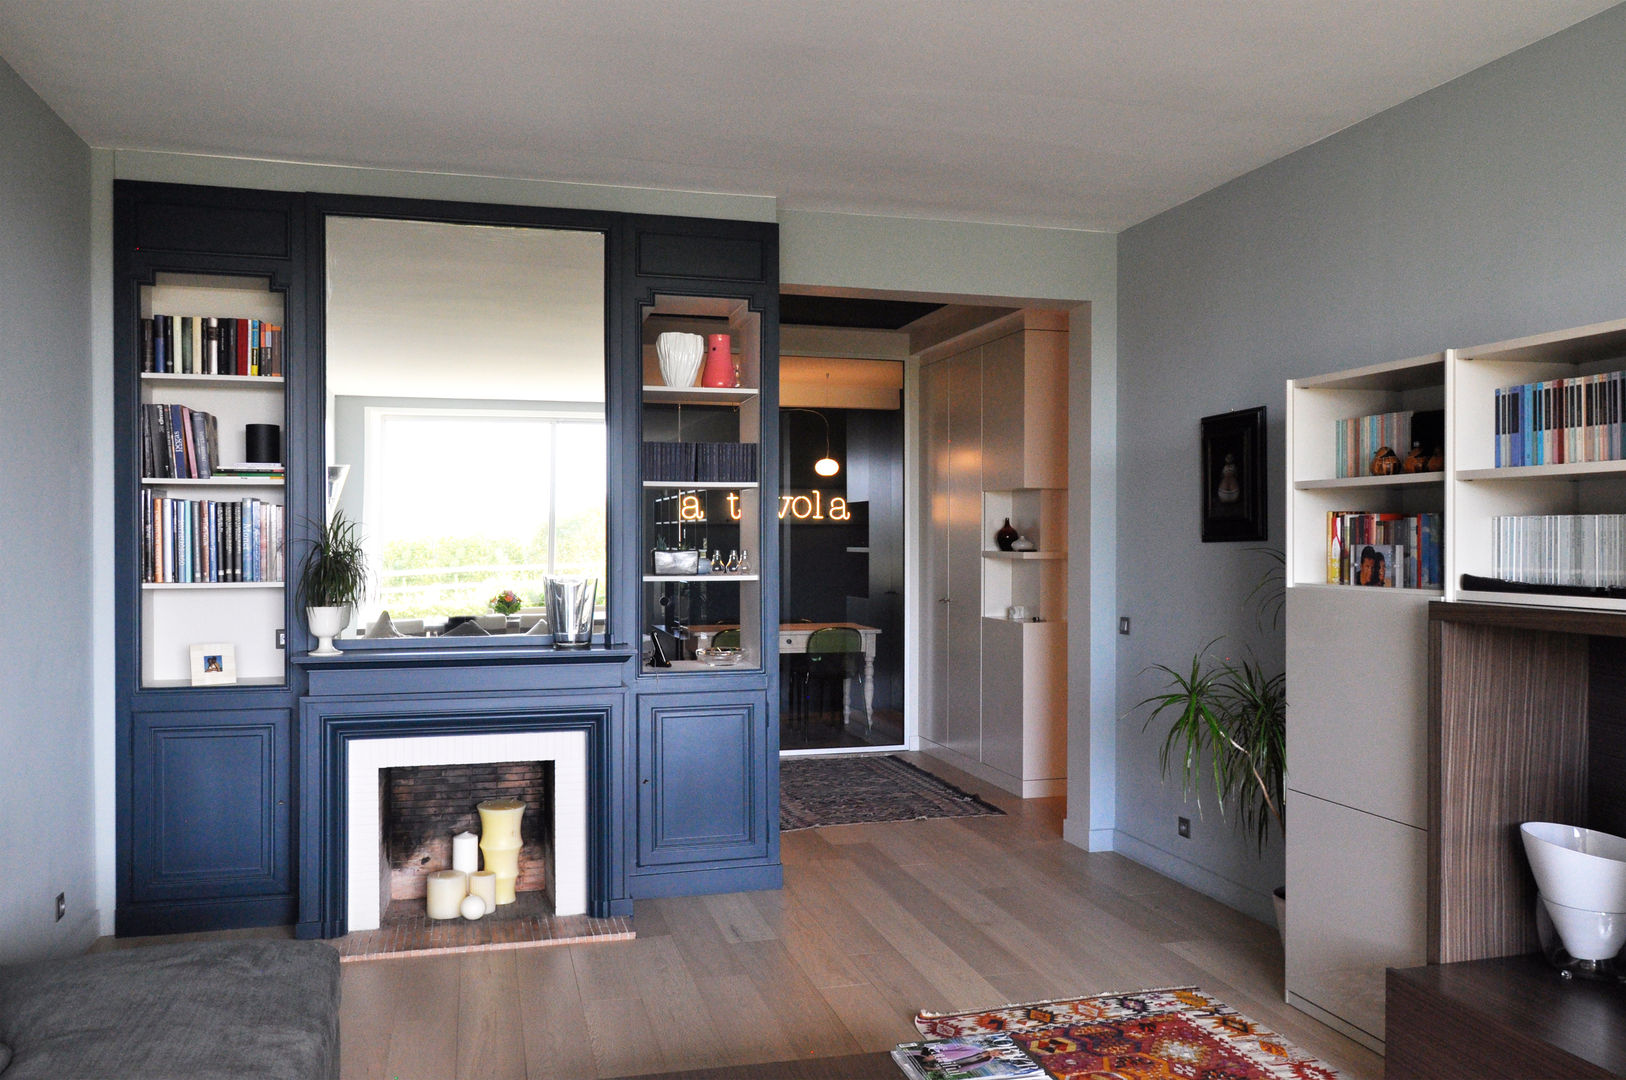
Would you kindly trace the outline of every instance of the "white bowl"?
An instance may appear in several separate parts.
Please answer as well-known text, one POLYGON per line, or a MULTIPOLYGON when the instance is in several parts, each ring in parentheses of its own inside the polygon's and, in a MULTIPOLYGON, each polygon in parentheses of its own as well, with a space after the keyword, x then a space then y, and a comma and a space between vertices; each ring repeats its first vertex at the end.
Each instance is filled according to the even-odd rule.
POLYGON ((1583 910, 1558 904, 1543 896, 1541 901, 1551 919, 1565 949, 1572 957, 1582 960, 1607 960, 1619 955, 1626 944, 1626 913, 1583 910))
POLYGON ((665 332, 658 335, 656 341, 656 350, 663 380, 667 386, 685 388, 694 386, 699 378, 704 351, 705 340, 702 335, 679 332, 665 332))
POLYGON ((1552 903, 1584 911, 1617 913, 1626 912, 1626 839, 1594 830, 1546 822, 1527 822, 1520 826, 1524 846, 1541 895, 1552 903))

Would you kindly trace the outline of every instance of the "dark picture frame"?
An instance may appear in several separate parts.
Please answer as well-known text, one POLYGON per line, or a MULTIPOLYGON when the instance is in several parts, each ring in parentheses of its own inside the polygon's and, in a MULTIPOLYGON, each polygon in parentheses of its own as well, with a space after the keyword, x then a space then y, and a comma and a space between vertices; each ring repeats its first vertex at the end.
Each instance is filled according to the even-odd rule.
POLYGON ((1266 406, 1257 407, 1201 418, 1201 541, 1206 542, 1264 541, 1267 537, 1266 466, 1266 406))

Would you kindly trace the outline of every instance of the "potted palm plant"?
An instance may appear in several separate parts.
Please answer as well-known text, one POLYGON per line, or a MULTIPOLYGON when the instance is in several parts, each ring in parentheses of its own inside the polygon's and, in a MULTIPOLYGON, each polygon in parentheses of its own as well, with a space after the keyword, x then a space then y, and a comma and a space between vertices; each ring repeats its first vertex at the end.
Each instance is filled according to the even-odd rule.
POLYGON ((301 567, 298 585, 298 600, 305 613, 308 629, 320 642, 311 655, 338 655, 331 640, 344 630, 354 608, 366 594, 368 575, 358 524, 349 520, 340 511, 335 513, 312 542, 301 567))

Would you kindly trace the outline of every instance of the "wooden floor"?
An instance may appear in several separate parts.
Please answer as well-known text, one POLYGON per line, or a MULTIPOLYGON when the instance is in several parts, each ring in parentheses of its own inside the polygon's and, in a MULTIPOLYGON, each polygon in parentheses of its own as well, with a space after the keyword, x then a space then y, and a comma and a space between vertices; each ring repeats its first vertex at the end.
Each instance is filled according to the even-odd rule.
POLYGON ((1088 854, 1060 840, 1061 800, 1016 800, 928 759, 905 755, 1007 810, 1009 816, 835 827, 786 833, 782 842, 786 884, 782 891, 637 902, 634 941, 345 964, 341 1028, 344 1080, 564 1080, 602 1078, 877 1051, 916 1037, 910 1019, 917 1009, 960 1010, 1062 996, 1196 984, 1357 1080, 1381 1078, 1381 1059, 1282 1002, 1282 954, 1275 930, 1114 854, 1088 854))

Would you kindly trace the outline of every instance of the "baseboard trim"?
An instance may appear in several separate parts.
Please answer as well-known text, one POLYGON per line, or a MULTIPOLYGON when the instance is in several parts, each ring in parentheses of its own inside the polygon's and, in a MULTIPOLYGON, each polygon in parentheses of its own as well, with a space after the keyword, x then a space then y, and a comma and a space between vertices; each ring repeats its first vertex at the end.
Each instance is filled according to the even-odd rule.
POLYGON ((1274 924, 1274 912, 1269 892, 1259 892, 1120 830, 1114 830, 1112 844, 1113 850, 1169 878, 1205 894, 1262 922, 1274 924))
POLYGON ((1380 1055, 1385 1054, 1385 1041, 1377 1038, 1370 1033, 1343 1020, 1289 990, 1284 997, 1287 1003, 1302 1012, 1380 1055))

